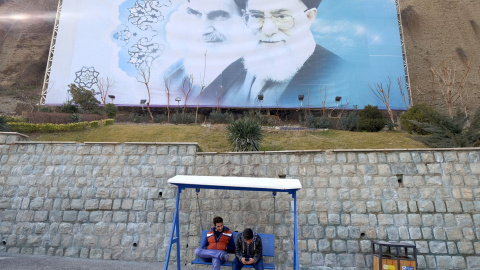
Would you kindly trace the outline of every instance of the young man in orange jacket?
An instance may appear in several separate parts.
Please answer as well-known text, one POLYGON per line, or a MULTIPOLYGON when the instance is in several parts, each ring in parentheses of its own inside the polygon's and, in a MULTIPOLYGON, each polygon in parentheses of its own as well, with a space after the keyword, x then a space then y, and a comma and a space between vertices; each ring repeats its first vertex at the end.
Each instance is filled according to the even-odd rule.
POLYGON ((220 270, 221 264, 225 263, 228 259, 228 255, 227 252, 233 252, 235 248, 234 240, 232 238, 232 233, 229 228, 223 225, 223 219, 220 217, 215 217, 213 220, 214 227, 207 233, 205 240, 202 244, 201 248, 197 248, 195 251, 195 255, 200 258, 212 261, 212 270, 220 270))

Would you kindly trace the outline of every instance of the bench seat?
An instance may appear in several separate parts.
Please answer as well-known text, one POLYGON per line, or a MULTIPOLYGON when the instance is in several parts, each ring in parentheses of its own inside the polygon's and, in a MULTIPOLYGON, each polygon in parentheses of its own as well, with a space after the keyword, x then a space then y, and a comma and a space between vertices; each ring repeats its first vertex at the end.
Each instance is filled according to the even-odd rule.
MULTIPOLYGON (((274 235, 272 234, 259 234, 262 240, 262 251, 263 257, 274 257, 274 248, 275 250, 274 241, 274 235)), ((212 265, 211 261, 206 261, 201 258, 197 258, 190 263, 195 264, 212 265)), ((275 269, 275 264, 273 263, 268 263, 264 262, 264 269, 275 269)), ((202 233, 200 244, 204 242, 206 235, 209 230, 203 230, 202 233)), ((232 261, 229 261, 221 265, 228 267, 232 267, 232 261)), ((232 236, 234 241, 239 233, 234 231, 232 236)), ((244 268, 253 268, 253 266, 249 265, 244 265, 243 269, 244 268)))

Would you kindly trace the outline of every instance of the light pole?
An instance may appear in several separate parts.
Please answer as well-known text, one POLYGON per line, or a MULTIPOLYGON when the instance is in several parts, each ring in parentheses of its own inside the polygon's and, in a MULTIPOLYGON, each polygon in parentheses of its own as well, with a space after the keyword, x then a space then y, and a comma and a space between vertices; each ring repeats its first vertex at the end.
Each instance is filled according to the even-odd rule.
POLYGON ((258 101, 259 99, 260 105, 261 105, 260 110, 262 109, 263 100, 264 98, 263 94, 259 94, 258 97, 258 101))
POLYGON ((109 95, 107 96, 111 99, 111 103, 113 104, 115 97, 115 95, 109 95))

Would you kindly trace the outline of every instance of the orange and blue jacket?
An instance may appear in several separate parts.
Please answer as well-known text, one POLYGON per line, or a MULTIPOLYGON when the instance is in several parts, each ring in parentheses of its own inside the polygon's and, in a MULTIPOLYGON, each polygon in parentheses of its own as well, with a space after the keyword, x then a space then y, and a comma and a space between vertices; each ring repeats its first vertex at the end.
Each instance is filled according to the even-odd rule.
POLYGON ((223 232, 220 233, 218 237, 215 234, 215 229, 213 226, 211 229, 207 234, 204 243, 202 244, 202 248, 204 249, 208 249, 223 250, 228 252, 232 252, 235 251, 235 245, 233 237, 232 239, 232 234, 233 234, 229 229, 228 227, 224 226, 223 232))

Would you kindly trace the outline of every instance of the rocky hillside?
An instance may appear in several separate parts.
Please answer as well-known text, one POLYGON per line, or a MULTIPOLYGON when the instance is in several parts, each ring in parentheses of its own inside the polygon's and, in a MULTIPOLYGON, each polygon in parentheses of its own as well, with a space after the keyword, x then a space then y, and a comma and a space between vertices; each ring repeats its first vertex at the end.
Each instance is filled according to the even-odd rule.
MULTIPOLYGON (((444 82, 439 86, 434 80, 432 68, 442 74, 442 64, 451 71, 451 80, 455 72, 455 84, 451 89, 457 90, 466 72, 468 73, 464 80, 465 99, 467 107, 471 110, 476 109, 480 103, 480 0, 400 0, 404 29, 406 49, 414 103, 425 102, 442 109, 446 107, 441 91, 446 88, 444 82)), ((39 101, 58 0, 0 0, 0 113, 14 113, 18 102, 23 103, 25 109, 39 101)))

